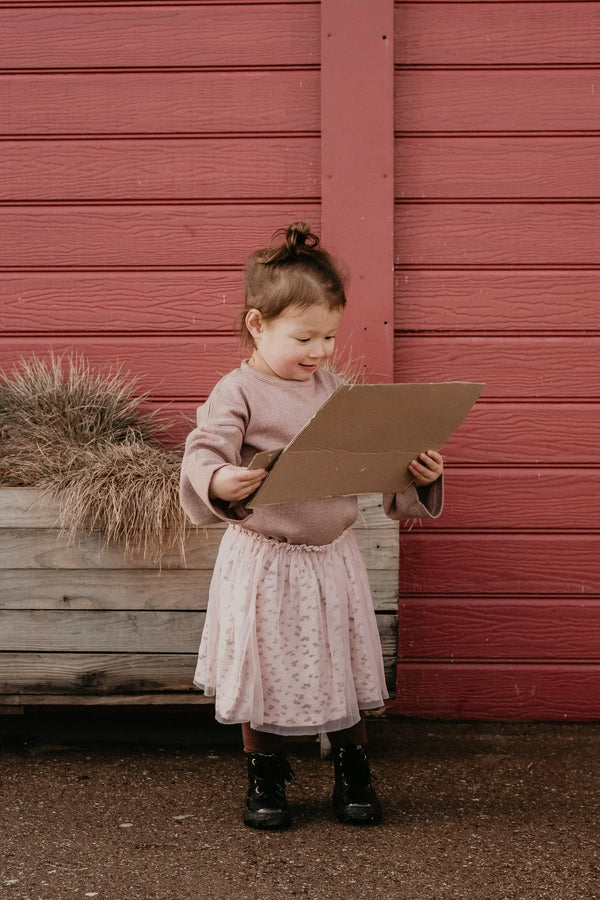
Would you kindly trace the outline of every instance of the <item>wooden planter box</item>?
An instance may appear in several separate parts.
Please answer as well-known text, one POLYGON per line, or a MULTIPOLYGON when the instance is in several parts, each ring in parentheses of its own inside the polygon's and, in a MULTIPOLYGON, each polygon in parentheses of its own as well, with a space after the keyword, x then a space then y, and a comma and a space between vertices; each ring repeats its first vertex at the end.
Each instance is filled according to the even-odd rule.
MULTIPOLYGON (((0 707, 7 711, 38 704, 194 704, 208 701, 191 683, 204 619, 211 572, 224 526, 217 525, 195 531, 186 542, 185 564, 175 555, 165 557, 161 569, 140 558, 126 558, 117 544, 104 547, 100 534, 93 534, 72 544, 56 525, 57 508, 41 500, 41 493, 33 488, 0 488, 0 707)), ((379 496, 361 498, 359 519, 355 528, 368 568, 383 646, 389 692, 395 687, 397 646, 398 526, 383 515, 379 496)))

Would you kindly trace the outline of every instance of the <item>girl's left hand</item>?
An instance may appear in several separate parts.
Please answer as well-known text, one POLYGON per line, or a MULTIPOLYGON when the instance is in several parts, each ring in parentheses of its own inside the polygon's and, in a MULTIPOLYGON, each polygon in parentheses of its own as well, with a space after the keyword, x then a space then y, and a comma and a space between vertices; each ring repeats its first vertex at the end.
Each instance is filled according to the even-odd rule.
POLYGON ((417 486, 425 486, 430 484, 439 478, 443 471, 443 458, 437 451, 429 450, 426 452, 419 454, 419 457, 411 462, 408 467, 412 475, 417 486))

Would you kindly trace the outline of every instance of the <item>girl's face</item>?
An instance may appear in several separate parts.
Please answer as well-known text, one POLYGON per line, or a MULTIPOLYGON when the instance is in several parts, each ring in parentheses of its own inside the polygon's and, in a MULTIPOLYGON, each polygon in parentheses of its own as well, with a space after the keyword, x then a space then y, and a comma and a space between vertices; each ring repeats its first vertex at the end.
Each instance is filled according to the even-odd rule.
POLYGON ((255 309, 249 311, 246 316, 246 324, 256 346, 250 362, 257 371, 287 380, 300 381, 309 381, 317 369, 331 357, 334 351, 335 335, 342 317, 342 309, 329 310, 325 305, 316 304, 305 308, 291 306, 273 320, 265 321, 259 311, 255 309))

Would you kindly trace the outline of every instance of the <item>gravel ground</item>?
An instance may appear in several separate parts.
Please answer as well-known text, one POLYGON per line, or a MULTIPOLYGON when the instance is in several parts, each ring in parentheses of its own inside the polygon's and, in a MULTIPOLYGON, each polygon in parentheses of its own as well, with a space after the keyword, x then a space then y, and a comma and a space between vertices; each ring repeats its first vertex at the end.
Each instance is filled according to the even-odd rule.
POLYGON ((278 900, 285 898, 397 900, 517 900, 571 900, 600 898, 599 764, 600 725, 502 725, 371 719, 372 760, 386 817, 381 827, 340 826, 330 811, 332 770, 314 741, 290 743, 288 752, 297 777, 288 790, 295 822, 287 833, 262 833, 245 828, 241 822, 245 772, 236 729, 219 729, 203 714, 169 712, 104 714, 89 710, 61 715, 55 711, 0 719, 0 797, 2 824, 0 855, 0 897, 4 900, 65 900, 93 897, 103 900, 278 900))

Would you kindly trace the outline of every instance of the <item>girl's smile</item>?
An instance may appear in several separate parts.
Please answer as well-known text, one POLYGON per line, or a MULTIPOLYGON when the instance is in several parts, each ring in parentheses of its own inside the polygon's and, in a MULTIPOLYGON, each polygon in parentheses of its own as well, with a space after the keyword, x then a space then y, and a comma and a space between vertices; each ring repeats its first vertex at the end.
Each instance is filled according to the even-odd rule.
POLYGON ((329 309, 326 305, 314 304, 306 308, 291 306, 273 320, 265 320, 258 310, 252 309, 246 314, 246 325, 253 339, 255 348, 249 363, 258 371, 287 380, 308 381, 317 369, 334 355, 335 335, 342 317, 342 309, 329 309))

